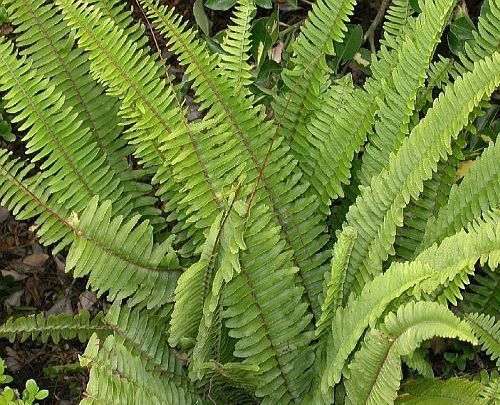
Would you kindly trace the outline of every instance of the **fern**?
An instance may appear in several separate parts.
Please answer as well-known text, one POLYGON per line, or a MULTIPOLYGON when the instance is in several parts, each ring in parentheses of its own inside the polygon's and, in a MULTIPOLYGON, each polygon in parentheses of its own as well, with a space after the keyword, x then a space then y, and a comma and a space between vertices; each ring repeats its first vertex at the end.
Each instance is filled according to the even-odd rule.
POLYGON ((435 218, 431 218, 426 226, 424 238, 422 244, 423 248, 435 242, 439 242, 445 237, 453 234, 465 226, 474 218, 478 218, 482 213, 498 206, 500 199, 500 179, 498 173, 494 168, 500 159, 500 144, 497 142, 490 145, 474 163, 473 167, 468 171, 460 185, 455 185, 452 189, 446 206, 441 209, 435 218))
POLYGON ((347 273, 346 282, 347 286, 354 284, 355 290, 374 274, 380 271, 382 261, 386 259, 393 246, 396 228, 401 225, 402 211, 411 196, 416 197, 420 194, 423 182, 431 176, 441 156, 449 152, 451 139, 457 136, 459 131, 465 125, 468 116, 475 105, 485 94, 489 94, 498 83, 500 76, 498 70, 493 66, 497 66, 500 57, 497 52, 494 57, 477 64, 473 72, 466 74, 450 88, 435 102, 433 107, 404 142, 396 154, 392 156, 389 164, 383 172, 372 180, 370 188, 364 189, 356 202, 347 213, 347 223, 359 231, 347 273), (367 228, 365 218, 371 218, 371 224, 367 228), (458 104, 459 97, 464 103, 458 104), (439 123, 435 117, 440 117, 439 123))
POLYGON ((249 53, 251 46, 250 35, 252 18, 255 14, 255 6, 252 0, 241 0, 236 7, 232 20, 235 24, 229 26, 222 43, 221 47, 225 52, 221 54, 221 66, 227 73, 228 78, 232 79, 236 83, 246 86, 252 84, 252 76, 250 72, 251 67, 249 64, 249 53))
POLYGON ((465 319, 470 325, 474 333, 477 337, 486 353, 490 355, 491 359, 496 362, 498 368, 500 364, 500 322, 497 322, 494 317, 482 314, 475 313, 466 315, 465 319))
POLYGON ((485 388, 481 383, 468 380, 464 378, 453 378, 448 380, 428 379, 422 379, 411 381, 402 385, 401 390, 395 402, 397 404, 416 404, 429 405, 439 403, 453 404, 474 403, 479 403, 480 395, 484 393, 485 388))
POLYGON ((476 273, 473 279, 465 292, 463 301, 460 306, 468 312, 478 312, 496 316, 500 311, 500 294, 499 296, 500 282, 498 272, 493 271, 484 266, 480 273, 476 273))
POLYGON ((297 37, 282 55, 287 64, 275 86, 268 90, 275 100, 264 106, 255 95, 251 32, 257 4, 250 0, 239 0, 219 52, 211 52, 202 38, 176 11, 155 0, 136 1, 134 7, 144 26, 123 0, 6 0, 16 36, 0 42, 0 91, 26 153, 21 161, 6 150, 0 149, 0 203, 20 219, 33 221, 40 242, 56 252, 67 252, 66 270, 86 281, 91 290, 113 302, 107 314, 91 320, 88 313, 45 318, 43 314, 10 320, 0 327, 0 337, 89 340, 80 363, 90 371, 83 403, 259 403, 263 404, 437 402, 493 403, 498 395, 498 377, 475 383, 464 379, 436 380, 421 343, 435 336, 460 339, 478 345, 498 364, 499 357, 495 268, 500 264, 499 160, 497 140, 473 150, 477 158, 460 183, 454 184, 458 162, 470 146, 467 135, 500 83, 498 43, 498 2, 490 0, 483 6, 474 37, 457 60, 443 57, 437 44, 448 26, 455 2, 451 0, 419 1, 420 12, 413 12, 414 2, 395 0, 386 14, 380 48, 370 60, 371 75, 362 86, 348 74, 330 69, 337 44, 343 41, 355 0, 320 0, 314 4, 297 37), (164 44, 182 68, 186 79, 181 89, 162 56, 164 44), (189 89, 202 116, 192 120, 183 94, 189 89), (425 379, 402 382, 402 362, 425 379), (448 302, 454 305, 462 320, 447 309, 448 302))
POLYGON ((475 344, 476 340, 467 324, 459 319, 445 307, 434 303, 422 302, 418 303, 410 303, 399 308, 396 314, 392 313, 387 316, 380 330, 373 330, 368 336, 363 346, 355 356, 350 366, 350 378, 346 381, 347 403, 371 403, 375 404, 392 403, 396 397, 402 375, 400 360, 401 356, 411 354, 423 341, 435 336, 455 338, 475 344))
POLYGON ((87 398, 83 400, 81 404, 102 403, 196 403, 200 401, 199 396, 195 393, 187 391, 163 374, 153 369, 149 369, 142 358, 131 353, 126 347, 122 339, 111 335, 102 342, 94 335, 89 342, 87 348, 80 361, 81 365, 90 368, 90 375, 86 391, 87 398))
POLYGON ((6 337, 13 343, 17 336, 23 342, 30 338, 34 340, 39 338, 44 344, 50 339, 56 344, 62 339, 67 340, 77 338, 82 342, 86 342, 92 334, 96 333, 102 336, 106 336, 109 332, 108 328, 102 323, 102 312, 92 318, 87 310, 83 310, 75 316, 66 314, 52 315, 47 317, 42 313, 26 317, 15 318, 9 318, 4 324, 0 326, 0 337, 6 337))

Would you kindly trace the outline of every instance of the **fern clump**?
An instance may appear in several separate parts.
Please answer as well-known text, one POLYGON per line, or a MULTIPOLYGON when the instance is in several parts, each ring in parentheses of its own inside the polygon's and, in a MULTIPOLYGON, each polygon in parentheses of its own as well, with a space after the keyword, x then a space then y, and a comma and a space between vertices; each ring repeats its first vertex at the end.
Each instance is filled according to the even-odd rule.
POLYGON ((436 336, 456 339, 481 348, 497 367, 500 356, 496 267, 500 262, 500 148, 495 136, 480 138, 485 145, 471 153, 479 138, 477 129, 500 82, 500 1, 485 1, 476 29, 455 60, 436 53, 443 34, 455 16, 455 0, 434 0, 393 2, 387 11, 379 50, 368 60, 370 74, 363 86, 331 66, 346 36, 356 0, 318 0, 287 51, 287 62, 267 104, 255 87, 257 68, 252 61, 252 19, 257 15, 254 0, 238 0, 218 53, 174 10, 155 0, 138 0, 137 7, 158 48, 150 49, 144 29, 120 0, 2 0, 17 35, 0 39, 0 89, 5 108, 25 146, 26 156, 21 159, 0 148, 0 203, 20 218, 35 222, 41 243, 67 253, 66 270, 76 277, 85 277, 90 288, 113 303, 106 314, 46 317, 42 314, 10 320, 0 327, 0 336, 12 339, 79 339, 89 343, 80 360, 90 375, 83 403, 251 403, 274 404, 301 403, 431 403, 434 398, 486 404, 498 394, 498 377, 483 381, 465 378, 435 379, 421 343, 436 336), (193 120, 177 83, 161 56, 159 35, 183 69, 201 116, 193 120), (466 155, 472 167, 458 179, 466 155))

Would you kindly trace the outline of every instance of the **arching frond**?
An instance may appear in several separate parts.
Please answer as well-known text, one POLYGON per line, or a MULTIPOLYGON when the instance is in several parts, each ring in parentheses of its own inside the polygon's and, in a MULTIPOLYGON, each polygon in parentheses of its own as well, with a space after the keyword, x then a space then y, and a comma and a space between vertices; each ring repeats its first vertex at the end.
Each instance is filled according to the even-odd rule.
POLYGON ((500 222, 494 219, 487 221, 481 221, 474 227, 465 232, 465 230, 445 239, 439 246, 435 244, 418 255, 415 260, 429 265, 439 271, 428 280, 423 281, 414 291, 418 298, 423 293, 428 299, 437 299, 444 304, 447 300, 457 306, 457 300, 463 299, 460 290, 464 288, 469 282, 468 276, 474 273, 474 267, 477 262, 483 265, 487 263, 495 264, 500 251, 500 222))
POLYGON ((359 181, 364 186, 368 186, 372 178, 377 175, 388 165, 390 154, 397 151, 410 130, 409 126, 410 118, 414 113, 418 92, 423 88, 428 68, 442 33, 447 24, 455 3, 455 0, 433 0, 424 2, 421 13, 405 37, 404 41, 398 50, 398 63, 386 85, 384 100, 379 110, 372 135, 368 137, 368 142, 363 158, 363 163, 358 174, 359 181))
POLYGON ((355 228, 358 234, 347 272, 346 281, 347 289, 352 284, 355 291, 359 291, 361 286, 381 270, 381 264, 392 250, 397 227, 402 225, 403 208, 407 205, 411 197, 417 198, 422 190, 423 182, 431 177, 441 157, 450 153, 451 142, 468 122, 469 114, 484 96, 491 93, 500 81, 500 53, 495 53, 493 57, 477 64, 473 71, 456 80, 453 86, 448 88, 436 101, 433 107, 414 129, 408 138, 403 143, 396 154, 391 156, 389 164, 383 172, 372 180, 370 187, 362 189, 361 194, 347 214, 347 224, 355 228), (369 217, 370 225, 366 225, 369 217))
POLYGON ((412 302, 399 308, 396 314, 392 313, 386 317, 381 330, 372 330, 361 349, 357 352, 350 366, 350 377, 346 382, 347 404, 391 404, 396 397, 402 375, 401 366, 401 356, 411 354, 422 342, 435 336, 455 338, 475 344, 477 342, 468 324, 458 318, 444 306, 429 302, 412 302))
POLYGON ((406 264, 395 264, 386 272, 365 285, 359 297, 351 296, 345 307, 338 308, 332 321, 331 334, 326 344, 327 356, 326 367, 323 372, 321 384, 321 388, 324 394, 332 387, 339 382, 347 359, 355 348, 366 329, 370 325, 374 325, 378 319, 383 313, 391 302, 412 288, 417 284, 434 273, 433 269, 429 266, 417 262, 406 264))
POLYGON ((278 135, 284 138, 293 155, 299 162, 300 168, 307 176, 311 176, 313 169, 310 158, 310 150, 311 144, 306 124, 315 108, 315 101, 324 90, 324 85, 331 70, 326 63, 327 57, 335 55, 334 42, 341 42, 347 30, 345 23, 354 9, 355 0, 318 0, 313 6, 301 28, 300 33, 293 45, 293 55, 287 67, 281 77, 284 83, 286 90, 276 98, 273 107, 278 126, 278 135))
POLYGON ((107 164, 115 173, 126 195, 130 197, 132 203, 140 212, 148 214, 158 222, 158 211, 151 206, 156 202, 153 198, 144 196, 152 189, 149 185, 133 180, 143 176, 143 172, 134 170, 126 164, 125 158, 131 153, 131 148, 126 146, 126 139, 121 136, 122 125, 117 115, 119 106, 116 99, 105 95, 102 87, 92 79, 89 73, 88 57, 82 50, 74 47, 73 41, 69 35, 70 31, 53 4, 46 4, 41 0, 33 2, 25 0, 16 1, 10 0, 6 2, 12 23, 16 28, 16 46, 22 49, 21 54, 28 56, 32 66, 55 86, 55 92, 61 92, 64 97, 64 103, 61 109, 72 108, 71 112, 77 115, 75 119, 83 121, 80 131, 90 130, 90 136, 107 164))
POLYGON ((152 404, 154 403, 193 404, 204 402, 196 393, 188 391, 167 375, 149 366, 142 357, 136 355, 128 349, 121 338, 114 336, 110 336, 102 341, 93 334, 81 359, 80 364, 90 369, 90 375, 86 390, 86 399, 82 400, 82 404, 101 403, 152 404))
POLYGON ((491 358, 491 360, 496 361, 497 367, 500 367, 500 321, 496 321, 495 317, 483 314, 475 313, 465 315, 465 320, 469 325, 481 344, 483 349, 491 358))
POLYGON ((39 339, 44 343, 51 339, 56 345, 61 339, 68 340, 77 338, 82 342, 86 342, 92 334, 96 333, 101 336, 107 336, 110 332, 108 328, 102 323, 102 312, 92 318, 87 310, 82 310, 78 315, 66 314, 52 315, 47 317, 42 313, 25 317, 11 318, 7 319, 0 327, 0 337, 7 337, 12 343, 18 337, 22 343, 28 339, 39 339))
POLYGON ((80 277, 88 275, 88 284, 100 295, 107 291, 109 300, 120 300, 129 297, 129 304, 145 306, 153 308, 163 305, 171 299, 179 273, 177 258, 171 246, 171 237, 161 244, 154 244, 152 228, 147 221, 140 222, 140 216, 136 215, 126 223, 121 216, 111 217, 111 204, 108 200, 99 206, 97 198, 93 198, 88 204, 87 208, 77 220, 79 229, 88 237, 75 239, 68 254, 66 262, 66 271, 72 271, 75 277, 80 277), (111 247, 115 247, 116 251, 110 254, 111 247))
POLYGON ((66 208, 78 211, 85 206, 86 200, 98 195, 117 202, 115 208, 117 212, 129 213, 131 208, 127 198, 122 195, 122 187, 118 188, 119 182, 110 166, 105 163, 97 145, 91 138, 89 130, 81 126, 77 114, 72 112, 72 107, 66 106, 63 111, 64 97, 61 93, 55 92, 55 87, 32 67, 32 62, 24 57, 19 59, 12 43, 3 41, 0 45, 0 90, 5 91, 6 111, 17 114, 13 122, 21 122, 20 130, 28 130, 23 140, 27 145, 27 153, 33 156, 33 162, 42 161, 40 168, 48 175, 52 194, 56 196, 58 203, 64 204, 66 208))
POLYGON ((447 380, 431 379, 423 379, 411 380, 402 384, 401 389, 394 403, 399 404, 428 405, 442 404, 453 405, 458 405, 466 403, 471 404, 479 403, 480 396, 486 388, 481 383, 463 378, 452 378, 447 380))
POLYGON ((220 65, 226 72, 228 78, 234 81, 235 84, 240 84, 244 86, 249 86, 252 82, 251 67, 249 64, 251 41, 250 37, 251 31, 251 23, 256 11, 254 0, 239 0, 235 8, 234 14, 231 20, 233 24, 229 25, 220 47, 225 51, 220 56, 221 60, 220 65))

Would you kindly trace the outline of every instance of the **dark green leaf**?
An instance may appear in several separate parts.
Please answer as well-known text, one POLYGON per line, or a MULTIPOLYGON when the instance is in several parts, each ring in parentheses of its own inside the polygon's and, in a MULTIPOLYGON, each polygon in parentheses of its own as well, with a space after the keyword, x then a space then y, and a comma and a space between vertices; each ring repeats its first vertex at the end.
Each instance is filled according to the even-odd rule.
POLYGON ((204 10, 203 1, 201 0, 196 0, 193 6, 193 12, 196 22, 199 27, 203 32, 205 35, 209 35, 210 27, 210 22, 204 10))
POLYGON ((363 42, 363 31, 361 25, 357 24, 355 25, 347 24, 348 30, 342 43, 335 44, 336 52, 337 56, 335 57, 342 63, 351 60, 360 48, 363 42))
POLYGON ((222 10, 224 11, 229 9, 235 5, 237 1, 238 0, 207 0, 205 4, 207 8, 214 10, 222 10))

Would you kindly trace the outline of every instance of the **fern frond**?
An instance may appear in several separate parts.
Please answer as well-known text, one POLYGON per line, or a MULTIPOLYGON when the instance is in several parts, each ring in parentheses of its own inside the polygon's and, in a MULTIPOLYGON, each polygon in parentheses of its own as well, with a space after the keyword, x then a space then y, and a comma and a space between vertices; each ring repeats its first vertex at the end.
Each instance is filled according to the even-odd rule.
MULTIPOLYGON (((201 123, 188 125, 185 108, 179 101, 170 81, 163 78, 165 67, 130 40, 126 33, 111 20, 103 20, 102 13, 92 5, 82 1, 57 0, 56 4, 62 9, 64 17, 70 26, 76 29, 78 44, 89 52, 92 60, 91 70, 108 88, 108 93, 122 100, 120 113, 131 127, 129 131, 129 142, 135 146, 135 154, 143 166, 156 172, 153 183, 161 186, 157 194, 164 200, 173 196, 170 191, 175 190, 176 219, 180 221, 181 228, 190 225, 190 234, 198 245, 203 239, 203 229, 209 227, 217 212, 222 187, 231 185, 241 172, 237 154, 231 149, 236 141, 228 139, 225 123, 208 119, 201 123), (200 133, 208 124, 218 125, 206 134, 200 133), (215 160, 224 154, 224 164, 215 160)), ((180 230, 174 228, 175 235, 180 230)))
POLYGON ((429 219, 422 244, 422 249, 435 242, 439 242, 447 236, 454 234, 474 219, 480 218, 482 212, 498 207, 500 203, 500 171, 497 166, 500 161, 500 142, 496 141, 486 148, 480 157, 475 160, 472 168, 468 170, 461 183, 453 187, 450 193, 447 204, 440 210, 435 218, 429 219))
POLYGON ((83 310, 76 315, 60 314, 46 317, 43 313, 32 315, 26 317, 12 318, 7 319, 4 324, 0 325, 0 337, 8 338, 11 343, 18 337, 22 343, 28 339, 34 340, 39 339, 45 344, 51 338, 56 345, 61 339, 66 340, 77 338, 82 342, 86 342, 95 332, 100 336, 107 336, 110 332, 108 328, 102 323, 102 312, 91 319, 90 313, 86 310, 83 310))
POLYGON ((395 155, 391 155, 389 165, 377 177, 373 178, 370 187, 362 189, 361 194, 347 214, 347 224, 355 228, 358 234, 347 272, 346 283, 349 292, 351 284, 355 291, 359 291, 366 281, 372 279, 374 275, 381 271, 381 264, 392 250, 397 227, 402 225, 404 207, 408 204, 411 197, 416 198, 421 193, 424 181, 430 178, 436 169, 439 160, 451 152, 451 141, 458 136, 461 129, 467 124, 469 115, 476 105, 500 83, 500 53, 495 53, 493 57, 478 63, 473 71, 456 80, 453 86, 448 88, 436 101, 433 107, 414 129, 395 155), (366 224, 369 217, 370 225, 366 224))
POLYGON ((325 328, 329 327, 334 314, 339 306, 342 306, 344 299, 343 295, 344 291, 343 285, 345 278, 345 272, 347 268, 348 262, 356 236, 356 231, 352 228, 340 235, 340 239, 333 250, 333 254, 330 274, 326 273, 325 276, 323 292, 324 297, 321 308, 322 309, 321 316, 316 325, 315 336, 319 337, 325 333, 325 328))
POLYGON ((109 17, 115 24, 117 26, 123 29, 132 42, 136 43, 138 47, 143 48, 148 46, 148 38, 145 34, 145 28, 141 23, 134 20, 133 16, 132 7, 120 0, 85 0, 88 2, 93 4, 101 10, 104 16, 109 17))
POLYGON ((377 118, 372 136, 368 136, 368 142, 363 158, 363 162, 358 177, 361 185, 366 186, 370 184, 371 178, 377 175, 387 166, 391 152, 395 153, 410 130, 409 126, 410 118, 414 113, 418 93, 423 88, 428 68, 442 33, 447 24, 456 0, 431 0, 424 3, 421 13, 405 37, 404 41, 398 49, 398 63, 386 85, 384 100, 377 114, 377 118))
POLYGON ((397 229, 395 244, 395 254, 394 259, 398 259, 411 260, 421 249, 421 245, 429 219, 429 215, 436 215, 439 210, 447 203, 449 194, 452 187, 455 183, 455 178, 458 167, 458 163, 463 156, 462 149, 465 143, 465 136, 459 136, 452 144, 452 151, 445 161, 441 160, 438 164, 436 172, 433 173, 432 178, 424 182, 422 194, 416 199, 412 198, 409 204, 405 207, 403 217, 403 226, 397 229))
POLYGON ((435 244, 418 255, 415 260, 427 264, 436 269, 440 269, 436 274, 415 288, 414 292, 418 298, 422 293, 428 298, 437 299, 444 304, 447 300, 457 306, 457 300, 463 300, 460 290, 464 288, 469 282, 468 276, 474 273, 474 266, 478 261, 482 266, 486 263, 494 264, 500 252, 500 222, 496 219, 481 221, 467 231, 463 231, 445 239, 439 246, 435 244))
POLYGON ((470 326, 482 346, 482 348, 490 357, 492 361, 496 361, 497 367, 500 367, 500 321, 496 321, 495 317, 483 314, 475 313, 465 315, 465 320, 470 326))
POLYGON ((429 302, 411 302, 399 308, 396 314, 392 313, 387 315, 381 330, 372 330, 361 349, 357 352, 350 366, 350 377, 345 383, 348 404, 391 404, 396 397, 402 375, 401 364, 401 356, 409 355, 424 341, 435 336, 459 339, 474 344, 478 343, 468 324, 462 321, 444 306, 429 302))
POLYGON ((89 381, 86 390, 86 398, 81 402, 85 404, 100 403, 153 404, 157 403, 180 404, 192 404, 201 403, 202 399, 197 394, 186 390, 167 375, 156 369, 149 367, 143 358, 136 355, 127 348, 122 339, 116 336, 110 336, 102 341, 93 334, 86 349, 80 360, 81 365, 90 369, 89 381))
POLYGON ((403 361, 407 366, 416 371, 424 377, 427 378, 434 378, 434 372, 431 365, 427 359, 426 359, 425 355, 422 350, 417 349, 411 354, 407 356, 402 356, 403 361))
POLYGON ((464 299, 459 306, 467 312, 478 312, 496 316, 500 313, 500 273, 483 266, 479 272, 475 274, 470 284, 467 288, 464 294, 464 299))
POLYGON ((482 404, 497 404, 500 400, 500 378, 497 376, 496 378, 492 378, 481 393, 482 400, 483 400, 482 404))
POLYGON ((0 42, 0 90, 8 93, 3 97, 6 102, 6 111, 16 114, 12 122, 22 122, 20 130, 28 130, 23 139, 27 144, 27 153, 33 155, 32 162, 43 161, 40 167, 49 178, 51 192, 56 196, 58 204, 64 204, 66 208, 78 211, 85 207, 86 200, 98 195, 116 202, 115 210, 126 215, 130 212, 129 198, 122 195, 122 188, 112 169, 104 161, 95 142, 92 140, 88 129, 82 127, 77 114, 72 112, 72 108, 66 106, 63 110, 64 96, 60 93, 55 92, 55 87, 32 67, 32 62, 24 57, 18 59, 12 43, 8 42, 0 42))
POLYGON ((406 264, 395 264, 385 273, 378 276, 373 280, 365 285, 359 297, 351 296, 346 306, 337 309, 332 322, 332 331, 326 345, 327 355, 326 367, 323 371, 321 382, 321 389, 324 394, 332 387, 340 381, 344 365, 368 326, 374 324, 387 308, 390 303, 420 282, 434 273, 433 269, 429 266, 417 262, 406 264))
POLYGON ((248 62, 250 57, 251 39, 250 40, 251 28, 251 23, 256 11, 254 0, 239 0, 236 6, 231 21, 235 24, 229 25, 220 47, 226 52, 220 55, 220 65, 225 71, 228 78, 234 81, 234 83, 244 86, 249 86, 252 82, 252 74, 250 73, 251 67, 248 62))
POLYGON ((299 166, 307 178, 312 175, 313 167, 311 163, 310 154, 311 143, 307 126, 311 114, 315 109, 315 100, 322 94, 324 85, 331 71, 326 62, 327 55, 331 56, 335 55, 334 42, 342 42, 347 28, 345 24, 354 8, 355 0, 343 0, 339 1, 327 0, 320 0, 314 4, 305 21, 301 27, 300 34, 292 45, 293 55, 287 67, 283 71, 281 77, 287 89, 274 100, 273 108, 278 124, 278 136, 284 138, 293 155, 299 162, 299 166))
POLYGON ((104 89, 90 77, 88 58, 80 49, 73 47, 72 40, 68 38, 70 32, 53 4, 46 5, 40 0, 33 2, 25 0, 16 1, 8 0, 6 4, 17 34, 16 41, 17 47, 22 48, 21 55, 27 55, 35 68, 55 86, 55 91, 64 94, 63 110, 71 106, 72 112, 77 114, 76 120, 82 120, 82 130, 89 128, 91 137, 110 168, 115 172, 126 195, 131 197, 132 204, 142 213, 147 214, 159 222, 158 211, 152 207, 155 202, 154 198, 145 196, 152 189, 149 185, 135 181, 144 174, 140 171, 136 171, 127 165, 125 159, 132 151, 127 147, 125 138, 121 137, 121 126, 117 114, 119 106, 116 100, 104 94, 104 89))
POLYGON ((103 202, 99 207, 97 198, 93 198, 88 204, 78 221, 79 230, 89 237, 83 238, 77 238, 73 243, 68 254, 66 262, 66 271, 72 271, 75 277, 88 276, 88 284, 100 295, 107 291, 109 300, 120 300, 128 297, 130 305, 140 305, 154 308, 163 305, 171 299, 179 273, 177 258, 171 246, 171 237, 161 244, 154 244, 152 227, 146 221, 140 222, 140 216, 136 215, 127 222, 120 216, 111 217, 112 210, 110 201, 103 202), (109 254, 114 247, 114 253, 109 254))
POLYGON ((133 308, 116 300, 103 320, 116 337, 122 339, 124 345, 134 355, 140 357, 148 369, 165 376, 177 386, 194 393, 195 389, 184 370, 181 358, 167 343, 166 327, 171 306, 167 306, 157 310, 150 310, 133 308))
POLYGON ((480 395, 484 392, 485 388, 481 383, 463 378, 452 378, 447 380, 433 379, 427 378, 407 381, 401 385, 401 389, 394 403, 399 404, 427 405, 444 404, 450 405, 471 404, 479 404, 480 395))
MULTIPOLYGON (((301 174, 295 169, 296 163, 288 153, 287 149, 281 145, 282 139, 275 134, 275 127, 261 115, 257 115, 253 105, 253 97, 244 92, 234 92, 230 83, 221 76, 215 68, 217 64, 217 55, 210 55, 205 46, 195 36, 195 32, 185 28, 186 24, 179 16, 175 16, 174 11, 158 5, 155 0, 143 0, 148 12, 168 41, 169 48, 177 54, 182 65, 186 65, 186 71, 192 79, 198 102, 207 112, 208 117, 217 116, 227 123, 231 141, 237 141, 233 146, 233 150, 237 157, 233 157, 232 164, 245 165, 247 186, 252 197, 248 201, 248 214, 252 205, 267 204, 273 215, 273 226, 277 226, 287 248, 293 252, 292 263, 300 269, 296 277, 305 290, 305 298, 315 315, 319 313, 317 297, 321 287, 327 253, 322 250, 328 240, 325 227, 318 209, 319 204, 314 197, 305 194, 308 185, 301 181, 301 174)), ((254 208, 251 215, 255 215, 254 208)))
POLYGON ((397 42, 399 37, 403 36, 404 31, 408 25, 409 20, 411 19, 414 12, 411 5, 410 0, 393 0, 390 5, 385 15, 385 20, 382 29, 384 33, 384 36, 381 40, 382 43, 388 46, 397 42))

